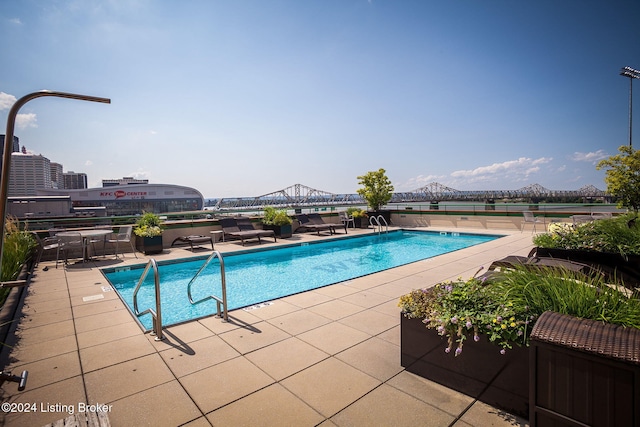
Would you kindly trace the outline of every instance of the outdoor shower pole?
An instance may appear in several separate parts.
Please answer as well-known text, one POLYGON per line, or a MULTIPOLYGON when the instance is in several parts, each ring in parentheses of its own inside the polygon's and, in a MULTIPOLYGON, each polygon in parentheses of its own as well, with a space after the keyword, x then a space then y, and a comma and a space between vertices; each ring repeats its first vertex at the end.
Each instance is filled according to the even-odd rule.
POLYGON ((110 104, 111 99, 46 90, 44 90, 28 94, 17 100, 10 110, 7 120, 5 139, 2 158, 2 169, 0 179, 0 276, 2 272, 2 267, 1 262, 3 254, 4 239, 8 193, 8 187, 10 172, 10 166, 16 116, 20 108, 29 101, 36 98, 49 96, 54 97, 73 99, 110 104))

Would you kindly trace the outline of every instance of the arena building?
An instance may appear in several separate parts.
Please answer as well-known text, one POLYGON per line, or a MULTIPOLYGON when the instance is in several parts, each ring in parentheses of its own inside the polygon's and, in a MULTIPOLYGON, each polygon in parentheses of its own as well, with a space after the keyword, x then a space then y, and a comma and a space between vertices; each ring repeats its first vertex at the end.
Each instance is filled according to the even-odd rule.
POLYGON ((106 216, 135 215, 143 212, 165 213, 202 210, 204 203, 203 195, 195 189, 183 186, 166 184, 130 184, 124 185, 84 189, 67 189, 63 190, 47 189, 37 190, 37 196, 70 196, 72 208, 77 209, 103 206, 106 210, 106 216))

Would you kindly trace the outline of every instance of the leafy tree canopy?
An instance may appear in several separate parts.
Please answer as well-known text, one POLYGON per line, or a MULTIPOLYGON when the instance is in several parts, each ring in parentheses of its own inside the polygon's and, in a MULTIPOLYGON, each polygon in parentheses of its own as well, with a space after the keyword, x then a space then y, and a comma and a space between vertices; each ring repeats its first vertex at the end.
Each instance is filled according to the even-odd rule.
POLYGON ((599 162, 596 167, 598 170, 602 169, 606 169, 605 181, 607 185, 607 189, 610 194, 618 199, 618 206, 631 209, 637 214, 640 208, 640 151, 634 149, 630 146, 619 146, 620 154, 614 155, 599 162))
POLYGON ((357 177, 362 188, 358 189, 357 193, 365 199, 369 207, 373 210, 378 210, 384 205, 390 201, 394 190, 392 183, 386 175, 385 169, 381 168, 377 171, 372 171, 368 172, 364 175, 357 177))

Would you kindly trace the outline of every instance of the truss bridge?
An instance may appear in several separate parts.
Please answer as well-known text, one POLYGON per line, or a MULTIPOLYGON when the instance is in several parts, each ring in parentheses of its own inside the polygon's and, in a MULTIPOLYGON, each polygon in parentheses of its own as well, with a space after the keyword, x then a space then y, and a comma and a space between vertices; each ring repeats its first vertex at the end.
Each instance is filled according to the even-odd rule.
MULTIPOLYGON (((473 190, 469 191, 457 190, 435 182, 409 192, 401 192, 393 193, 390 203, 404 203, 454 201, 482 202, 493 201, 512 201, 535 202, 544 200, 557 202, 568 201, 583 201, 608 200, 609 196, 605 192, 591 185, 585 186, 577 190, 549 190, 538 184, 534 184, 515 190, 473 190)), ((250 209, 261 209, 267 206, 290 209, 317 206, 332 206, 367 205, 364 200, 359 194, 340 194, 319 190, 300 184, 296 184, 281 190, 255 197, 224 198, 207 200, 205 206, 215 210, 250 209)))

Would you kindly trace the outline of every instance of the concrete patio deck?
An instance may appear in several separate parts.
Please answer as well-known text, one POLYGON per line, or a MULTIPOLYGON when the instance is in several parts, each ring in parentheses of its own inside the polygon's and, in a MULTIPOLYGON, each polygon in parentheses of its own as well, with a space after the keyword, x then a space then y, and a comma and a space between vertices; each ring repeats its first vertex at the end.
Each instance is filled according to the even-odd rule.
MULTIPOLYGON (((399 297, 413 289, 428 287, 440 281, 472 276, 480 266, 487 266, 494 260, 511 254, 526 255, 532 247, 531 233, 491 230, 506 236, 491 242, 334 285, 275 300, 271 306, 229 312, 229 323, 210 317, 165 329, 166 340, 157 342, 142 330, 100 272, 99 267, 147 262, 146 256, 127 254, 125 261, 104 260, 56 269, 53 262, 41 262, 26 293, 8 368, 15 374, 28 369, 27 389, 18 393, 16 383, 3 383, 3 402, 30 403, 36 412, 1 413, 5 426, 41 426, 68 417, 70 409, 77 411, 80 404, 105 405, 112 426, 376 426, 525 426, 528 422, 405 371, 400 365, 399 297)), ((188 249, 174 248, 154 257, 159 260, 194 256, 188 249)), ((237 242, 218 242, 215 248, 223 253, 243 249, 237 242)), ((310 233, 293 235, 296 241, 311 241, 326 238, 310 233)), ((456 229, 452 231, 480 233, 487 231, 456 229)), ((261 245, 277 246, 290 239, 261 245)))

